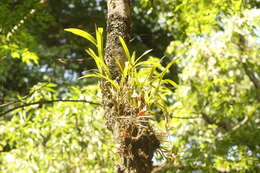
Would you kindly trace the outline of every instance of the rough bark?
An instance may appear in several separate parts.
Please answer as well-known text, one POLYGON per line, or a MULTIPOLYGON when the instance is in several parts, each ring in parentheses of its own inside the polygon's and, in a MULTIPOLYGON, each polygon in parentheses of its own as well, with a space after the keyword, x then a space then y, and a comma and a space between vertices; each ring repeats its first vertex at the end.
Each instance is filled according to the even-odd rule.
POLYGON ((130 10, 130 4, 129 0, 107 0, 108 13, 107 16, 107 39, 105 51, 105 61, 109 68, 113 79, 121 77, 120 76, 120 70, 115 61, 115 57, 116 58, 120 61, 121 65, 122 67, 126 61, 126 57, 125 56, 124 51, 119 40, 119 36, 121 36, 127 44, 129 42, 130 34, 131 21, 130 10))
MULTIPOLYGON (((160 142, 148 122, 148 118, 138 114, 145 106, 145 100, 143 95, 141 93, 139 98, 133 98, 132 96, 135 91, 133 90, 134 86, 131 86, 129 80, 125 80, 125 84, 120 84, 120 88, 114 88, 109 82, 104 80, 101 84, 105 114, 107 128, 112 131, 116 143, 118 147, 118 154, 121 159, 121 163, 117 167, 117 173, 151 173, 152 169, 152 158, 155 150, 159 148, 160 142), (137 102, 141 104, 133 104, 137 102)), ((130 13, 130 0, 107 0, 108 13, 107 16, 107 39, 105 51, 105 61, 111 73, 111 78, 116 81, 120 81, 121 75, 120 69, 114 58, 119 60, 123 68, 126 61, 126 56, 119 40, 119 35, 128 43, 130 36, 130 28, 131 24, 130 13)))

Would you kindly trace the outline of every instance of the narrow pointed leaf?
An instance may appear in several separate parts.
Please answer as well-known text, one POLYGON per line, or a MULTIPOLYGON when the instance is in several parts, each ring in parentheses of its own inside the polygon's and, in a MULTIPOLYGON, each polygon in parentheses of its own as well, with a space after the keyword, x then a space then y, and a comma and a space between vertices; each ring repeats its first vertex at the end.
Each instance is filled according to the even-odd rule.
POLYGON ((93 50, 89 48, 89 49, 85 51, 95 60, 95 61, 99 71, 99 73, 103 74, 103 70, 105 71, 108 76, 110 76, 110 72, 107 66, 104 62, 102 58, 98 57, 93 50))
POLYGON ((121 36, 119 36, 119 39, 122 45, 125 52, 127 58, 130 63, 131 59, 131 58, 129 50, 127 47, 127 46, 125 42, 121 36))
POLYGON ((84 31, 76 28, 67 28, 69 29, 64 29, 65 31, 70 32, 74 34, 82 37, 86 39, 92 43, 96 46, 97 45, 96 41, 97 42, 95 38, 87 32, 84 31))
POLYGON ((175 58, 177 59, 174 59, 169 63, 168 64, 165 68, 161 74, 161 79, 163 77, 173 64, 177 62, 179 59, 180 58, 175 58))
POLYGON ((154 49, 150 49, 146 51, 141 55, 141 56, 136 59, 134 64, 135 64, 143 57, 152 51, 154 49))
POLYGON ((173 87, 178 88, 179 87, 178 84, 171 80, 167 79, 164 81, 172 85, 173 87))
POLYGON ((123 68, 118 58, 116 57, 114 57, 116 63, 119 67, 121 72, 123 73, 123 68))
POLYGON ((134 65, 135 64, 136 52, 134 51, 131 57, 131 65, 134 65))
POLYGON ((93 50, 89 48, 89 49, 84 50, 94 59, 98 69, 99 73, 102 73, 103 72, 98 60, 97 60, 96 56, 97 57, 93 50))
POLYGON ((103 37, 102 36, 103 32, 103 28, 98 28, 96 31, 97 45, 98 52, 98 56, 103 59, 103 37))
POLYGON ((81 77, 79 79, 87 78, 94 77, 107 80, 109 82, 116 88, 118 89, 119 87, 118 83, 117 83, 109 78, 103 75, 98 73, 99 74, 88 74, 81 77))

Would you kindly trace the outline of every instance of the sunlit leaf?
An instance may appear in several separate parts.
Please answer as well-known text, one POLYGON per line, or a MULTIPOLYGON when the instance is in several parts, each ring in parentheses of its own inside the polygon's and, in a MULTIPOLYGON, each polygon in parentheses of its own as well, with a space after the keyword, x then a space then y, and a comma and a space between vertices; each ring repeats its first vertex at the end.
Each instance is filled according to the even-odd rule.
POLYGON ((97 44, 97 42, 95 38, 87 32, 80 29, 74 28, 67 28, 69 29, 64 29, 65 31, 70 32, 74 34, 82 37, 86 39, 92 43, 96 46, 97 44))
POLYGON ((79 79, 86 78, 94 77, 104 79, 111 83, 115 88, 119 89, 119 87, 118 83, 112 80, 106 76, 105 76, 101 74, 87 74, 89 75, 85 75, 79 78, 79 79))
POLYGON ((125 42, 121 36, 119 36, 119 39, 124 50, 126 55, 127 60, 128 58, 129 63, 131 63, 131 58, 129 50, 125 42))

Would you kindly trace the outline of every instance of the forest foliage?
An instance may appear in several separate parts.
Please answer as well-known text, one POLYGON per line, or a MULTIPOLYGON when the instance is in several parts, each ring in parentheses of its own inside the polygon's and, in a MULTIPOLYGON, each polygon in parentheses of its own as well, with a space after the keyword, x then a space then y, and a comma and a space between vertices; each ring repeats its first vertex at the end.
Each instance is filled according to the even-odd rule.
MULTIPOLYGON (((156 170, 164 172, 189 172, 193 171, 208 172, 257 172, 260 168, 260 49, 260 9, 258 0, 189 0, 141 0, 132 2, 133 28, 130 45, 124 46, 128 59, 127 67, 121 68, 123 76, 131 76, 132 85, 137 92, 143 94, 148 104, 145 114, 152 117, 150 121, 163 143, 154 158, 156 170)), ((120 84, 110 79, 108 70, 102 60, 104 36, 106 6, 105 1, 87 0, 82 1, 66 0, 61 2, 28 0, 24 1, 7 0, 0 3, 0 172, 82 172, 115 172, 115 165, 118 161, 112 135, 106 128, 102 110, 102 98, 98 80, 92 77, 104 78, 120 89, 127 80, 123 77, 120 84), (66 30, 85 37, 81 38, 64 31, 67 28, 79 28, 66 30)), ((121 40, 123 46, 125 41, 121 40)))

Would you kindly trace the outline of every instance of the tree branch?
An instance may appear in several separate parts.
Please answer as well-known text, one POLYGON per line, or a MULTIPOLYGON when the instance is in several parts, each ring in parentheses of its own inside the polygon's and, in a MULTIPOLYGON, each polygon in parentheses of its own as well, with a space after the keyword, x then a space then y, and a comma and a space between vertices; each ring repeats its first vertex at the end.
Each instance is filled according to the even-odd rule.
POLYGON ((0 100, 4 102, 5 101, 7 101, 7 103, 1 104, 0 107, 4 107, 14 104, 22 102, 22 100, 24 100, 28 98, 34 94, 35 92, 48 85, 50 83, 48 82, 46 83, 44 83, 36 89, 35 89, 26 95, 24 96, 19 100, 15 100, 11 101, 10 99, 10 101, 4 100, 0 100))
POLYGON ((17 101, 13 101, 1 100, 0 101, 4 101, 2 102, 7 101, 7 103, 0 104, 0 107, 4 107, 14 104, 21 102, 22 101, 17 100, 19 101, 15 100, 17 101))
POLYGON ((1 113, 0 112, 0 117, 6 115, 6 114, 11 112, 17 109, 27 107, 32 105, 43 104, 48 104, 56 102, 80 102, 87 103, 99 106, 103 105, 99 103, 98 103, 85 100, 65 100, 59 99, 57 100, 42 100, 37 102, 29 103, 22 105, 17 106, 13 108, 9 109, 8 110, 1 113))
POLYGON ((256 87, 254 88, 260 89, 260 81, 258 81, 255 77, 250 71, 248 68, 248 67, 246 63, 242 63, 244 69, 246 74, 254 85, 256 87))
POLYGON ((246 121, 247 123, 249 119, 246 115, 243 120, 238 123, 238 124, 233 126, 232 128, 231 124, 227 121, 223 120, 219 122, 217 122, 211 118, 205 113, 202 112, 201 115, 202 113, 202 118, 209 124, 215 124, 219 127, 223 128, 223 129, 227 132, 223 135, 226 136, 234 131, 238 129, 245 124, 246 124, 246 121))
POLYGON ((226 136, 235 131, 245 124, 246 124, 247 121, 248 123, 249 118, 246 116, 243 120, 229 130, 228 132, 224 133, 222 137, 225 136, 226 136))
MULTIPOLYGON (((254 84, 255 88, 259 90, 260 88, 260 81, 254 76, 255 75, 251 73, 246 63, 246 61, 241 63, 243 64, 242 65, 244 69, 246 74, 249 78, 252 83, 254 84)), ((244 36, 240 34, 239 35, 239 44, 238 44, 240 52, 240 56, 242 56, 242 54, 245 50, 246 46, 246 41, 244 36)), ((257 90, 258 99, 259 101, 260 96, 260 92, 258 91, 257 90)))
POLYGON ((207 115, 206 113, 202 112, 201 111, 202 118, 209 124, 213 124, 217 125, 217 126, 222 128, 226 131, 229 131, 231 128, 228 122, 224 120, 223 120, 219 122, 217 122, 207 115))

